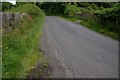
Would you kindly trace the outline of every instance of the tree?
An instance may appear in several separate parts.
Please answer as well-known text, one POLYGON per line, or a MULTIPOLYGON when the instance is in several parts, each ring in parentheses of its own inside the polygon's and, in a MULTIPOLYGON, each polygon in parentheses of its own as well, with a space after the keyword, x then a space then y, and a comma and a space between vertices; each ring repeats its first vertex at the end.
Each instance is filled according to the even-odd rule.
MULTIPOLYGON (((58 14, 63 14, 64 13, 65 3, 59 2, 53 3, 55 2, 45 2, 47 3, 42 3, 40 6, 42 7, 40 8, 44 10, 46 14, 50 15, 51 14, 57 15, 58 14)), ((37 4, 38 4, 38 3, 37 2, 37 4)))
POLYGON ((6 2, 2 2, 2 11, 5 11, 11 9, 13 7, 12 3, 6 2))
POLYGON ((75 16, 75 13, 80 11, 80 9, 74 5, 72 5, 68 4, 65 8, 64 13, 67 15, 72 17, 75 16))

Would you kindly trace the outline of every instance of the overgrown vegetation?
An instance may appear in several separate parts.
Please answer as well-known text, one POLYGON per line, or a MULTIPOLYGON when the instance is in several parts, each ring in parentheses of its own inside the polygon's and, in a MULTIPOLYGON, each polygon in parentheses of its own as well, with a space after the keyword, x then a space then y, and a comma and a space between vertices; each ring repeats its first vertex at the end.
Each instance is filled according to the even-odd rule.
POLYGON ((0 6, 2 6, 2 11, 5 11, 10 9, 14 6, 10 3, 8 2, 3 2, 0 6))
POLYGON ((86 26, 87 27, 96 31, 102 33, 111 37, 115 39, 116 39, 120 40, 119 33, 120 35, 120 24, 119 19, 120 21, 120 14, 119 16, 120 12, 120 6, 119 8, 120 4, 118 3, 106 3, 108 4, 112 4, 107 6, 109 7, 105 6, 108 8, 102 8, 102 10, 100 5, 100 8, 96 7, 98 8, 94 10, 90 10, 90 12, 86 13, 88 12, 84 13, 85 15, 80 16, 80 19, 84 20, 81 22, 81 24, 86 26))
POLYGON ((41 33, 42 26, 44 22, 44 12, 47 15, 55 15, 64 17, 66 19, 71 21, 82 20, 80 24, 81 24, 91 29, 104 34, 112 37, 112 38, 120 40, 119 33, 120 35, 120 3, 115 3, 101 2, 97 3, 97 2, 92 3, 86 2, 69 2, 45 3, 35 2, 37 3, 24 3, 20 2, 22 3, 18 3, 15 5, 13 5, 9 3, 3 3, 2 8, 3 6, 2 11, 11 12, 27 13, 28 15, 29 16, 24 16, 23 20, 17 25, 15 26, 13 31, 11 32, 7 32, 3 31, 3 35, 2 39, 3 43, 2 42, 3 56, 3 66, 2 64, 3 70, 3 78, 25 78, 28 74, 30 70, 35 64, 38 60, 42 61, 43 63, 43 65, 40 65, 44 67, 44 66, 46 62, 43 62, 45 59, 41 53, 39 49, 39 41, 41 33), (45 10, 43 11, 41 9, 45 10))
POLYGON ((60 2, 58 3, 36 3, 41 5, 38 6, 41 7, 43 10, 44 8, 45 13, 47 13, 47 15, 52 15, 50 14, 54 15, 61 16, 68 20, 73 21, 78 20, 82 20, 80 24, 84 25, 85 26, 98 32, 102 33, 115 39, 120 40, 119 33, 120 35, 120 3, 110 2, 98 2, 100 3, 96 2, 63 2, 65 3, 60 2))
POLYGON ((61 2, 55 2, 57 3, 52 2, 54 3, 48 2, 44 3, 36 3, 37 7, 38 6, 42 9, 43 9, 46 15, 59 15, 64 13, 64 9, 65 5, 61 2))
MULTIPOLYGON (((38 60, 41 61, 45 61, 45 59, 43 55, 41 53, 39 47, 39 43, 41 32, 42 26, 44 22, 44 16, 45 16, 43 11, 39 8, 36 6, 30 3, 26 3, 22 5, 11 9, 9 12, 17 12, 30 14, 27 16, 25 16, 19 24, 18 26, 17 24, 12 32, 7 32, 6 34, 3 30, 3 36, 2 40, 3 48, 2 46, 3 52, 3 57, 2 55, 3 63, 3 74, 2 72, 3 78, 25 78, 28 74, 30 70, 35 64, 38 60)), ((40 66, 44 66, 46 64, 44 64, 40 66)), ((45 63, 47 62, 42 62, 45 63)))

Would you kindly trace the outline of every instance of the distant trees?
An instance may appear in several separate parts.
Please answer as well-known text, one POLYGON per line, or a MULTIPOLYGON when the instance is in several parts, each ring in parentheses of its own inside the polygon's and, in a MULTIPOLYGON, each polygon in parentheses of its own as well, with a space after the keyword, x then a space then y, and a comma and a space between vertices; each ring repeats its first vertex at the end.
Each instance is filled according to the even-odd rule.
POLYGON ((40 4, 38 5, 38 3, 36 4, 41 7, 41 9, 43 9, 47 15, 51 15, 51 14, 55 15, 59 15, 64 13, 65 3, 59 2, 54 3, 48 2, 44 3, 41 3, 41 6, 40 4))
POLYGON ((75 16, 75 12, 79 12, 80 10, 76 5, 72 5, 68 4, 65 6, 64 14, 70 16, 75 16))
POLYGON ((6 2, 2 2, 2 11, 8 10, 12 8, 13 7, 12 3, 6 2))

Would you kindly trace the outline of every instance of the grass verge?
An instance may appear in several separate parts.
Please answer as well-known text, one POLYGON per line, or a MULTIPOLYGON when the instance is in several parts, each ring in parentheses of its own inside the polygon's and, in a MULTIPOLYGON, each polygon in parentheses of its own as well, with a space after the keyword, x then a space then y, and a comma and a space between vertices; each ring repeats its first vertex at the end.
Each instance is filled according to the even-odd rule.
MULTIPOLYGON (((32 16, 34 15, 34 18, 30 19, 26 17, 24 18, 23 19, 20 24, 15 26, 14 30, 11 32, 3 34, 2 41, 3 41, 2 44, 3 54, 2 59, 3 63, 2 68, 3 66, 2 77, 5 78, 26 78, 27 75, 31 68, 39 61, 43 62, 44 63, 40 66, 44 66, 46 62, 44 57, 41 53, 39 47, 39 43, 41 35, 41 32, 44 21, 44 16, 45 16, 43 12, 37 8, 37 11, 34 11, 28 15, 32 16), (37 12, 37 16, 35 13, 34 12, 37 12), (33 13, 35 14, 31 14, 33 13)), ((32 7, 35 7, 36 10, 36 6, 34 6, 31 4, 26 4, 24 5, 19 7, 19 8, 24 9, 24 6, 31 6, 29 7, 27 7, 26 10, 27 11, 27 8, 29 8, 28 10, 31 10, 32 7)), ((16 12, 19 12, 18 9, 16 9, 16 12)), ((2 32, 4 33, 4 31, 2 32)))
POLYGON ((69 21, 72 22, 79 20, 79 18, 78 17, 74 17, 62 16, 57 16, 59 17, 69 21))
POLYGON ((79 23, 82 25, 92 30, 100 33, 110 37, 117 40, 120 40, 119 33, 117 32, 110 31, 109 29, 101 27, 102 26, 90 24, 89 22, 83 20, 79 23))

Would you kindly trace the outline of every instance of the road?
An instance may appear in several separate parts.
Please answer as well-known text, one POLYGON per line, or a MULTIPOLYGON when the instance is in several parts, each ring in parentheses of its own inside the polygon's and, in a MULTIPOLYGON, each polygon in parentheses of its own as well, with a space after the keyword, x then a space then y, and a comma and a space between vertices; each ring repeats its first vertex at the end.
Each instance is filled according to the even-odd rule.
POLYGON ((119 42, 108 37, 95 32, 84 27, 83 26, 72 23, 61 18, 56 17, 52 16, 47 16, 46 19, 45 25, 44 25, 42 38, 41 45, 43 51, 45 51, 45 53, 44 53, 47 58, 49 63, 52 68, 52 72, 50 76, 52 78, 117 78, 118 76, 118 64, 119 42))

